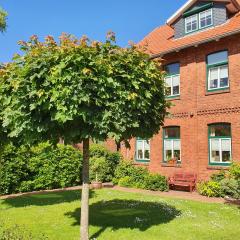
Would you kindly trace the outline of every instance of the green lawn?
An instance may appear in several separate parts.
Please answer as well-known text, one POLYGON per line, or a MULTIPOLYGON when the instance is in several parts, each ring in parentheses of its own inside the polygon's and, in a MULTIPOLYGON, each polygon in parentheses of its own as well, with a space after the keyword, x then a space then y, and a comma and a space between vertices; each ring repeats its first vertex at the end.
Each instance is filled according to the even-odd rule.
MULTIPOLYGON (((91 192, 90 209, 90 233, 91 239, 114 240, 191 240, 238 240, 240 235, 240 209, 235 206, 230 206, 222 204, 217 204, 203 203, 192 201, 172 199, 134 193, 126 193, 108 189, 91 192)), ((79 239, 79 224, 80 206, 79 199, 80 195, 79 191, 67 191, 69 192, 54 193, 19 197, 14 199, 0 200, 0 220, 9 226, 16 224, 30 230, 35 237, 40 233, 44 234, 51 240, 72 240, 79 239)))

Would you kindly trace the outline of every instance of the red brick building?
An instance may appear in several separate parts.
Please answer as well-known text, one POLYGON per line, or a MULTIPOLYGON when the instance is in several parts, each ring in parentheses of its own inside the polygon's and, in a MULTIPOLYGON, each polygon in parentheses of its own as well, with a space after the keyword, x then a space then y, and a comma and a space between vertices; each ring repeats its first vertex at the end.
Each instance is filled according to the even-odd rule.
POLYGON ((173 103, 170 111, 171 115, 166 118, 164 126, 159 133, 149 140, 135 139, 131 140, 131 149, 120 148, 125 158, 132 159, 136 164, 147 165, 150 171, 168 175, 178 171, 189 171, 197 173, 199 179, 204 179, 219 169, 226 168, 234 161, 240 161, 240 0, 224 0, 206 1, 190 0, 171 17, 167 21, 166 25, 158 27, 143 39, 140 44, 145 45, 153 57, 160 57, 164 60, 164 64, 167 74, 165 79, 167 99, 173 103))

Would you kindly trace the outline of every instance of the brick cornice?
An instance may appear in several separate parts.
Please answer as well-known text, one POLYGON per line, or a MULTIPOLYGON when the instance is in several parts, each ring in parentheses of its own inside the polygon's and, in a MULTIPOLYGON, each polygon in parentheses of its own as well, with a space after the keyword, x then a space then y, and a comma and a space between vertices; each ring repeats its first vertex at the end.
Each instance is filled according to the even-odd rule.
POLYGON ((167 116, 165 117, 168 119, 185 118, 190 118, 196 115, 196 116, 213 115, 225 114, 240 113, 240 106, 236 106, 238 107, 224 107, 220 108, 204 109, 198 110, 194 113, 195 112, 181 112, 171 113, 167 116))
POLYGON ((240 106, 236 106, 238 107, 226 107, 220 108, 208 109, 198 110, 197 112, 197 116, 207 115, 220 114, 224 114, 228 113, 226 114, 236 113, 240 113, 240 106))

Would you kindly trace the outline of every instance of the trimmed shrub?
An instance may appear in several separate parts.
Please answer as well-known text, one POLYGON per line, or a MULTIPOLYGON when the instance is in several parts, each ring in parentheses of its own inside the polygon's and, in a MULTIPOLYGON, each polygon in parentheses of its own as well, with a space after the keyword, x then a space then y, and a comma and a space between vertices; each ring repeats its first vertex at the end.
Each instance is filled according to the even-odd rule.
MULTIPOLYGON (((48 142, 44 142, 31 147, 27 146, 22 146, 16 147, 11 143, 2 147, 0 150, 0 194, 8 194, 20 192, 27 192, 31 191, 69 187, 81 184, 82 160, 82 152, 69 145, 57 144, 59 145, 54 145, 48 142)), ((102 145, 93 144, 90 149, 90 178, 94 180, 96 175, 93 170, 98 164, 98 174, 99 180, 108 182, 112 180, 117 165, 121 159, 121 155, 118 153, 113 153, 107 150, 102 145)))
POLYGON ((82 155, 80 151, 72 147, 59 144, 56 146, 52 145, 48 142, 44 142, 32 147, 22 146, 16 147, 10 144, 2 148, 0 154, 0 194, 7 194, 19 192, 24 192, 36 190, 40 190, 66 187, 79 185, 81 181, 81 173, 82 155))
POLYGON ((149 190, 158 191, 167 191, 168 189, 168 185, 166 177, 162 176, 158 174, 149 174, 149 175, 145 177, 145 188, 149 190))
POLYGON ((158 174, 151 174, 146 168, 142 167, 136 167, 129 161, 121 161, 119 165, 117 167, 115 172, 115 176, 113 180, 113 183, 123 187, 130 187, 143 189, 163 191, 167 191, 168 189, 167 178, 158 174))
POLYGON ((209 182, 201 182, 197 184, 197 189, 200 194, 205 196, 212 197, 219 197, 223 196, 223 191, 222 191, 220 183, 212 181, 207 181, 209 182))

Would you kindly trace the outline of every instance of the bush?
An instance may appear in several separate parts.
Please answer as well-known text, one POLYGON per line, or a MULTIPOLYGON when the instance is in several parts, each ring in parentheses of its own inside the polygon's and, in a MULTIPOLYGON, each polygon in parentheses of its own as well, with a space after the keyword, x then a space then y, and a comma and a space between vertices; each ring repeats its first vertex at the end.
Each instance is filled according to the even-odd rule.
POLYGON ((162 176, 158 174, 148 174, 150 175, 146 176, 145 181, 145 188, 149 190, 158 191, 167 191, 168 189, 168 185, 166 177, 162 176))
POLYGON ((81 173, 82 155, 80 151, 71 146, 59 145, 55 146, 50 144, 49 142, 45 142, 32 147, 22 146, 16 147, 12 144, 7 145, 1 149, 0 156, 0 194, 7 194, 21 192, 67 187, 77 185, 79 185, 81 181, 81 173))
POLYGON ((111 182, 113 179, 115 170, 121 159, 121 157, 120 153, 116 152, 112 152, 106 149, 103 145, 97 144, 91 144, 90 149, 90 180, 95 180, 96 178, 96 171, 98 171, 98 177, 99 181, 106 182, 111 182))
POLYGON ((143 189, 154 190, 164 191, 168 190, 167 178, 158 174, 153 174, 149 173, 147 169, 143 167, 136 167, 129 161, 121 161, 119 165, 117 167, 115 172, 115 176, 113 180, 113 183, 123 187, 131 187, 143 189))
POLYGON ((233 163, 230 168, 229 170, 230 174, 230 176, 236 179, 236 180, 240 180, 240 163, 233 163))
MULTIPOLYGON (((2 147, 0 150, 0 194, 8 194, 20 192, 27 192, 31 191, 69 187, 81 184, 82 160, 82 153, 78 150, 69 145, 57 144, 59 145, 54 145, 48 142, 43 142, 31 147, 25 146, 16 147, 11 143, 2 147)), ((92 166, 97 164, 102 167, 98 168, 99 174, 100 181, 111 181, 113 177, 115 169, 121 158, 120 153, 113 153, 107 150, 101 145, 94 144, 90 148, 90 170, 92 166)), ((95 179, 95 173, 91 170, 90 175, 91 179, 95 179)))
POLYGON ((110 177, 108 176, 111 175, 111 168, 106 160, 106 158, 104 157, 93 157, 91 158, 90 159, 90 180, 93 181, 99 181, 101 182, 108 181, 110 177))
POLYGON ((212 174, 210 178, 211 178, 211 180, 215 182, 219 182, 225 178, 226 176, 226 174, 224 170, 222 170, 217 173, 212 174))
POLYGON ((228 178, 224 179, 220 182, 221 188, 223 192, 223 194, 237 199, 240 199, 240 181, 233 178, 228 178))
POLYGON ((119 186, 124 187, 130 187, 134 186, 135 182, 133 178, 129 176, 125 176, 125 177, 120 178, 118 184, 119 186))
POLYGON ((222 191, 220 183, 212 181, 207 181, 209 182, 201 182, 197 184, 197 189, 200 194, 205 196, 212 197, 219 197, 223 196, 223 191, 222 191))

